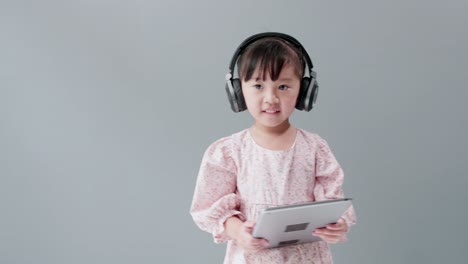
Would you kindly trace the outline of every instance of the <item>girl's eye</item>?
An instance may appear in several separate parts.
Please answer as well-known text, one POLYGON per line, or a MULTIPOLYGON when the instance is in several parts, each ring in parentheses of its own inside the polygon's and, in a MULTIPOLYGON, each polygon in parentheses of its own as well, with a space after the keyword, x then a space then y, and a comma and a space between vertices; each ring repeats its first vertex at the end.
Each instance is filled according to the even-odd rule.
POLYGON ((280 85, 279 88, 281 90, 287 90, 289 87, 286 85, 280 85))
POLYGON ((253 87, 256 89, 260 89, 263 87, 259 84, 255 84, 253 87))

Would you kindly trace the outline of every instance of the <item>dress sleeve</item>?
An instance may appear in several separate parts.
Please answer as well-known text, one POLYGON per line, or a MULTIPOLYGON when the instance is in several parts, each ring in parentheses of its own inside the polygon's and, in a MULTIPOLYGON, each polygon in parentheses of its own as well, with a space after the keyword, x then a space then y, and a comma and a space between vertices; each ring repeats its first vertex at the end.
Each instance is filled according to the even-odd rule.
MULTIPOLYGON (((315 200, 327 200, 344 198, 344 193, 342 188, 344 179, 344 174, 342 169, 325 140, 319 137, 318 140, 316 158, 316 179, 314 189, 314 194, 315 200)), ((350 206, 345 212, 342 217, 345 221, 349 228, 356 223, 356 215, 353 206, 350 206)))
POLYGON ((236 167, 232 157, 232 153, 231 137, 226 137, 215 142, 206 150, 202 160, 198 175, 190 212, 194 221, 200 229, 213 234, 214 242, 219 243, 225 242, 230 238, 225 234, 224 223, 231 216, 237 216, 242 220, 246 219, 239 210, 240 201, 236 191, 236 167))

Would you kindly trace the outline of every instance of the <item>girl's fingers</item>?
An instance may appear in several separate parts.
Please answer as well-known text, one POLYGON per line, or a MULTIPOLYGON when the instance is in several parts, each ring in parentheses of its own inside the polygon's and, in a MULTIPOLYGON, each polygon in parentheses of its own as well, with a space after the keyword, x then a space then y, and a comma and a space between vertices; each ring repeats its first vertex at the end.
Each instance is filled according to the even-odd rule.
POLYGON ((322 239, 328 243, 336 243, 340 241, 341 237, 331 236, 325 236, 320 238, 322 238, 322 239))
POLYGON ((345 235, 345 233, 340 233, 328 234, 320 233, 322 234, 313 233, 314 236, 318 236, 319 237, 323 240, 328 243, 336 243, 340 241, 345 235))
POLYGON ((268 247, 269 246, 269 242, 265 239, 261 239, 261 247, 264 248, 268 247))
POLYGON ((264 248, 268 246, 268 241, 264 239, 255 239, 252 243, 252 244, 255 248, 259 248, 260 249, 264 248))
POLYGON ((244 224, 245 230, 249 233, 251 234, 253 231, 254 225, 255 227, 255 222, 250 221, 246 221, 244 224))
POLYGON ((264 239, 256 239, 250 242, 246 249, 247 250, 253 253, 264 249, 268 246, 268 242, 264 239))
POLYGON ((344 234, 344 233, 327 234, 321 233, 321 234, 313 233, 314 236, 317 236, 323 238, 339 238, 345 235, 344 234))
POLYGON ((338 224, 330 224, 326 226, 326 229, 331 230, 345 230, 345 226, 338 224))
POLYGON ((337 223, 333 224, 329 224, 325 227, 328 229, 335 230, 345 230, 345 231, 347 230, 347 226, 343 219, 340 219, 337 223))
POLYGON ((337 236, 341 235, 345 233, 344 230, 338 229, 340 230, 324 229, 315 229, 312 234, 315 235, 326 235, 337 236))
POLYGON ((339 235, 335 235, 319 234, 314 234, 314 235, 319 237, 328 243, 336 243, 340 241, 344 236, 344 233, 343 233, 339 235))
POLYGON ((251 221, 245 221, 244 224, 245 227, 252 228, 255 226, 255 222, 251 221))

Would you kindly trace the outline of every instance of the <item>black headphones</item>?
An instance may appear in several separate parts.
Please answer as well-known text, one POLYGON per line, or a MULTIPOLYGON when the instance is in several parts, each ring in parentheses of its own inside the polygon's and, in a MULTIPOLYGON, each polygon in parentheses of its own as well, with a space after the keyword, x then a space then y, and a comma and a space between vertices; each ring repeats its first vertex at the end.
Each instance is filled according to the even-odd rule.
POLYGON ((241 81, 237 78, 233 78, 234 70, 239 57, 247 46, 261 38, 270 37, 277 37, 282 39, 293 45, 300 50, 306 63, 304 72, 308 71, 308 76, 302 77, 301 86, 295 108, 301 110, 310 111, 313 107, 317 98, 318 90, 318 84, 316 80, 316 73, 313 69, 313 64, 307 52, 301 44, 294 38, 286 34, 274 32, 267 32, 253 35, 242 42, 235 52, 231 60, 229 67, 229 71, 226 75, 226 85, 225 87, 229 101, 231 105, 231 109, 235 112, 240 112, 246 110, 247 108, 242 92, 241 81))

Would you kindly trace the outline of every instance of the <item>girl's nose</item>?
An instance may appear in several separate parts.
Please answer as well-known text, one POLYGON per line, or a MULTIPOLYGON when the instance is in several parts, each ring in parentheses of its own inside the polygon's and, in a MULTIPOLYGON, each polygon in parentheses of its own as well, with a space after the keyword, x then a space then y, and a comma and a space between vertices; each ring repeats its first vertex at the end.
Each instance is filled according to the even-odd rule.
POLYGON ((264 100, 266 103, 273 104, 279 103, 279 99, 277 95, 275 90, 273 89, 267 89, 266 94, 265 92, 264 100))

